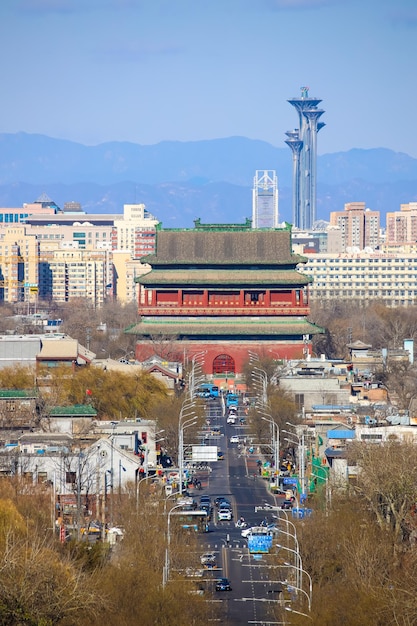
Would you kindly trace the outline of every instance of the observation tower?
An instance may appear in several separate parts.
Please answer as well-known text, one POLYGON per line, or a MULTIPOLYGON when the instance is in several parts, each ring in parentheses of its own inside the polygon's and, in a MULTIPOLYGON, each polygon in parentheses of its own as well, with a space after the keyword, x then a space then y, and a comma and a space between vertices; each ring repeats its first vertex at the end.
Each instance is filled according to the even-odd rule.
POLYGON ((297 109, 299 120, 299 128, 286 133, 288 139, 284 141, 291 148, 293 155, 293 226, 303 230, 311 229, 316 219, 316 202, 317 190, 316 186, 317 158, 317 133, 325 124, 318 121, 325 110, 317 108, 322 100, 315 98, 309 97, 309 87, 301 87, 301 97, 288 99, 289 103, 297 109))

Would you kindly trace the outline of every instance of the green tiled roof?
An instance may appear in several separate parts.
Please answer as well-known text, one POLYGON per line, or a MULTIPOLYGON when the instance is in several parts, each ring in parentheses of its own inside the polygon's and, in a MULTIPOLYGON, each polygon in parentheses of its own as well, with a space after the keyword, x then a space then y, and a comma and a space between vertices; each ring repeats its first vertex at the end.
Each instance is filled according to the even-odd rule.
POLYGON ((270 285, 303 286, 312 282, 312 278, 294 270, 266 269, 235 269, 231 270, 223 269, 164 269, 160 268, 145 275, 136 278, 136 282, 146 285, 172 285, 189 284, 195 286, 201 285, 208 286, 225 285, 232 286, 235 290, 241 285, 256 287, 260 285, 270 285))
POLYGON ((6 390, 0 390, 0 398, 35 398, 39 395, 38 394, 35 390, 12 390, 8 389, 6 390))
POLYGON ((49 412, 50 417, 72 417, 70 416, 79 417, 95 417, 97 414, 96 410, 90 405, 73 405, 69 406, 53 407, 49 412))
POLYGON ((295 318, 288 317, 256 319, 244 317, 228 318, 214 317, 210 318, 204 317, 200 319, 191 318, 151 318, 145 317, 137 324, 124 331, 138 336, 147 336, 160 335, 184 337, 191 336, 204 336, 211 335, 215 336, 248 337, 272 335, 278 337, 298 336, 306 334, 321 334, 323 329, 303 318, 295 318))

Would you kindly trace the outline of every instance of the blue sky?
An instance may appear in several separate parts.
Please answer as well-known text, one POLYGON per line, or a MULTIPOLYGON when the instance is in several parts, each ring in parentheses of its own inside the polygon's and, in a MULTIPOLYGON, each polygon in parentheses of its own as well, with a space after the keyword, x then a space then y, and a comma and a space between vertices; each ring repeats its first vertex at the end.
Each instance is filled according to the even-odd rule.
POLYGON ((1 106, 0 133, 38 133, 91 145, 112 141, 152 144, 167 140, 190 141, 238 136, 267 141, 275 146, 284 147, 285 133, 298 125, 296 112, 286 99, 300 95, 300 86, 310 86, 309 96, 321 98, 325 125, 318 136, 318 154, 361 148, 385 147, 417 157, 417 133, 414 113, 417 100, 417 3, 413 0, 2 0, 0 4, 0 36, 1 106))

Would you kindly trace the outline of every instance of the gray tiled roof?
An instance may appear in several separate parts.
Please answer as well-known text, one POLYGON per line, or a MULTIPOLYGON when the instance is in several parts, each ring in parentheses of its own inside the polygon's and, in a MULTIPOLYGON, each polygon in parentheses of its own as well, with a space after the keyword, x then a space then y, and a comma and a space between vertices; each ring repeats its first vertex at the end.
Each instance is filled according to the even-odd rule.
POLYGON ((157 233, 156 248, 156 255, 151 255, 145 258, 153 266, 162 264, 213 264, 274 265, 294 265, 304 259, 296 255, 292 255, 291 248, 291 238, 289 230, 275 230, 267 231, 257 230, 238 232, 223 231, 201 232, 192 230, 178 231, 161 230, 157 233))

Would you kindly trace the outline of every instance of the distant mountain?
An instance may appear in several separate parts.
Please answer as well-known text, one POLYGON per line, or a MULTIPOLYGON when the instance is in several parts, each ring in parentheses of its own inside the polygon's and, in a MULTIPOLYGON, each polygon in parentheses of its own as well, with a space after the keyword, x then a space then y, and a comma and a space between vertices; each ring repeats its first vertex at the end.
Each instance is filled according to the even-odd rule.
MULTIPOLYGON (((124 203, 142 202, 167 228, 192 226, 193 219, 199 217, 206 222, 225 222, 240 221, 251 216, 252 188, 256 170, 276 170, 278 176, 280 220, 291 221, 292 156, 289 148, 277 148, 265 142, 238 137, 194 142, 163 142, 148 147, 126 142, 111 142, 92 147, 35 134, 0 134, 0 206, 20 206, 25 202, 32 202, 44 191, 60 206, 69 201, 79 201, 87 213, 120 213, 124 203)), ((331 210, 341 210, 347 201, 364 201, 368 207, 382 212, 399 210, 400 204, 417 200, 417 159, 382 148, 368 150, 353 149, 347 152, 318 156, 318 219, 328 219, 331 210)))

